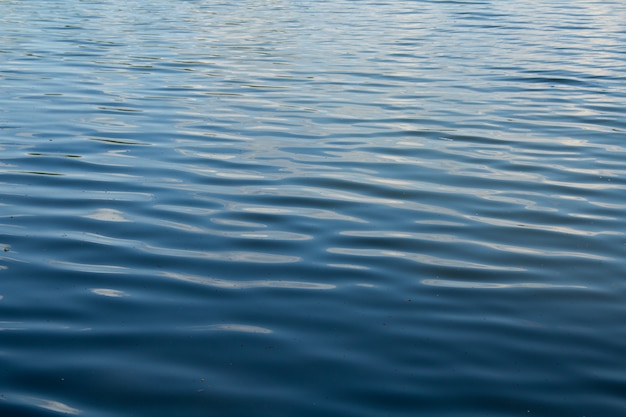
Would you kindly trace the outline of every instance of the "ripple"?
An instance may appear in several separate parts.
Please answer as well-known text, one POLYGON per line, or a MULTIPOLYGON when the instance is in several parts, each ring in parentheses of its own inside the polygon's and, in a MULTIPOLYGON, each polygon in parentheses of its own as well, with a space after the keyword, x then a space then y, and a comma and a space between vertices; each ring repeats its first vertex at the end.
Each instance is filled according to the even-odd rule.
POLYGON ((205 277, 169 272, 163 272, 162 275, 179 280, 193 283, 203 285, 221 288, 234 289, 265 288, 303 289, 310 290, 327 290, 335 288, 335 285, 300 281, 266 280, 234 281, 205 277))
POLYGON ((26 327, 25 327, 23 322, 1 321, 0 324, 0 331, 21 331, 26 330, 26 327))
POLYGON ((396 239, 406 239, 420 241, 428 241, 440 243, 458 243, 466 245, 473 245, 482 246, 499 251, 543 257, 568 258, 577 258, 609 261, 614 258, 604 256, 596 255, 586 252, 577 252, 559 251, 530 247, 526 247, 495 243, 487 241, 463 239, 455 235, 439 234, 432 234, 386 231, 341 231, 340 235, 377 239, 385 238, 396 239))
POLYGON ((23 404, 65 415, 77 415, 81 414, 81 410, 70 406, 62 402, 58 401, 41 398, 22 395, 8 394, 3 394, 0 401, 15 404, 23 404))
POLYGON ((336 220, 362 223, 366 221, 352 216, 351 216, 328 210, 312 208, 313 207, 302 207, 294 208, 275 206, 269 206, 249 205, 249 204, 233 202, 229 204, 229 209, 249 213, 270 214, 284 216, 299 216, 323 220, 336 220))
POLYGON ((328 248, 327 251, 331 253, 361 257, 375 257, 395 259, 403 259, 422 264, 459 268, 500 271, 510 271, 508 272, 524 271, 526 268, 519 267, 491 265, 453 259, 447 258, 442 258, 424 254, 382 249, 341 248, 328 248))
POLYGON ((93 288, 89 290, 95 294, 107 297, 112 297, 116 298, 129 296, 126 292, 118 290, 102 288, 93 288))
POLYGON ((521 288, 544 289, 558 289, 562 288, 573 289, 584 289, 589 287, 577 285, 567 285, 543 283, 498 283, 482 282, 456 281, 436 279, 425 279, 420 282, 425 285, 430 286, 454 288, 485 289, 500 289, 521 288))
POLYGON ((124 267, 115 265, 99 264, 87 264, 64 261, 56 260, 52 260, 48 263, 53 266, 75 271, 95 273, 114 274, 121 274, 126 273, 130 270, 124 267))
POLYGON ((145 245, 139 248, 148 253, 165 256, 174 257, 205 259, 233 262, 256 263, 281 264, 298 262, 302 259, 297 256, 282 255, 269 253, 257 252, 235 251, 224 251, 220 252, 206 251, 187 250, 159 247, 149 245, 145 245))
POLYGON ((85 218, 89 218, 101 221, 114 222, 129 222, 130 220, 124 217, 122 212, 116 210, 110 209, 106 209, 102 208, 104 209, 99 209, 91 213, 84 215, 85 218))
POLYGON ((213 324, 215 325, 193 326, 184 328, 185 330, 198 331, 217 331, 238 332, 258 334, 268 334, 273 332, 272 330, 265 328, 257 326, 248 325, 240 324, 213 324))

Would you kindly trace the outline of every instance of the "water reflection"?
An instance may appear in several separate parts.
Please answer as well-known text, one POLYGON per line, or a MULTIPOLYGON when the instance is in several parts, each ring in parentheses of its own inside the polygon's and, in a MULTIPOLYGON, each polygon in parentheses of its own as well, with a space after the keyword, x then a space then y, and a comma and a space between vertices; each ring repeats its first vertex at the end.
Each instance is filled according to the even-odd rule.
POLYGON ((458 281, 435 279, 425 279, 419 282, 425 285, 432 286, 454 288, 479 289, 506 289, 517 288, 528 289, 526 288, 535 289, 585 289, 589 287, 578 285, 550 284, 551 283, 497 283, 487 282, 465 281, 458 281))
POLYGON ((194 331, 216 331, 239 332, 257 334, 268 334, 273 332, 272 330, 265 328, 257 326, 248 325, 240 324, 215 324, 213 325, 205 325, 186 327, 183 329, 194 331))
POLYGON ((89 290, 95 294, 107 297, 112 297, 117 298, 129 296, 126 292, 118 290, 113 289, 99 288, 93 288, 89 290))
POLYGON ((221 279, 169 272, 163 272, 162 275, 174 279, 212 287, 232 289, 267 288, 301 289, 310 290, 327 290, 335 288, 335 285, 301 281, 273 280, 260 280, 238 281, 232 281, 221 279))
POLYGON ((354 256, 359 257, 371 257, 407 260, 418 263, 428 265, 432 265, 450 268, 477 269, 482 270, 505 271, 512 272, 525 271, 527 268, 511 266, 482 264, 477 262, 458 260, 449 258, 437 257, 426 254, 399 251, 383 249, 340 248, 336 247, 332 247, 327 249, 329 253, 354 256))
POLYGON ((81 410, 70 406, 62 402, 58 401, 35 397, 22 395, 15 395, 8 393, 1 396, 3 397, 0 401, 4 400, 13 403, 20 403, 61 414, 66 415, 77 415, 81 414, 81 410))
POLYGON ((97 220, 101 221, 114 222, 129 222, 130 220, 124 217, 123 213, 117 210, 111 209, 106 209, 102 208, 104 209, 99 209, 91 213, 84 215, 83 217, 97 220))

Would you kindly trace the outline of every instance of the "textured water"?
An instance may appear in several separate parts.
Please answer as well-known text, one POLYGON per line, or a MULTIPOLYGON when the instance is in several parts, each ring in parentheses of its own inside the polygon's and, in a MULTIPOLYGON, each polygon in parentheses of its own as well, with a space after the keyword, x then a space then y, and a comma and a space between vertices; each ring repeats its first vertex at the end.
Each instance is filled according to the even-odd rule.
POLYGON ((304 0, 178 1, 34 1, 0 0, 0 301, 0 415, 5 416, 383 416, 626 416, 626 165, 626 5, 620 1, 308 1, 304 0))

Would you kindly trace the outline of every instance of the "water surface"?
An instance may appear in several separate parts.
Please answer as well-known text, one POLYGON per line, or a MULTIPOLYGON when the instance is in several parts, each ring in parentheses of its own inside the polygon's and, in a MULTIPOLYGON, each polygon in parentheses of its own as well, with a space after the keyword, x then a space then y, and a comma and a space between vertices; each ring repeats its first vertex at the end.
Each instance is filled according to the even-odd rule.
POLYGON ((626 5, 616 1, 315 1, 25 1, 0 1, 0 380, 0 414, 10 416, 417 416, 616 416, 625 414, 626 224, 626 116, 626 5))

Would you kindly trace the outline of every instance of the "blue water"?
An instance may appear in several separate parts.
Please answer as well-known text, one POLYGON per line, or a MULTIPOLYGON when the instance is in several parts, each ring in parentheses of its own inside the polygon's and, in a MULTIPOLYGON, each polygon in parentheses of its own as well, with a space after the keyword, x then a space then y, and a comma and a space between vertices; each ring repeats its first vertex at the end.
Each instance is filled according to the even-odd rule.
POLYGON ((98 417, 293 416, 527 416, 609 417, 626 415, 626 3, 619 1, 407 1, 393 0, 89 1, 0 0, 0 417, 81 415, 98 417))

